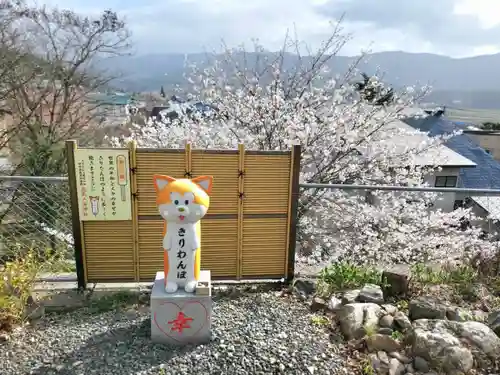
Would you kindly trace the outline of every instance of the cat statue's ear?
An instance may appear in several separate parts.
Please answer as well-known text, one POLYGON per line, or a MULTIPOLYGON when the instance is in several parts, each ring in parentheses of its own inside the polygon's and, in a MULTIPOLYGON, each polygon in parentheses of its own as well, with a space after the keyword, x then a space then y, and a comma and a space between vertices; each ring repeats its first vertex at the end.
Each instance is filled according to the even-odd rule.
POLYGON ((213 180, 213 176, 200 176, 190 180, 199 186, 209 195, 211 194, 213 180))
POLYGON ((154 185, 157 193, 164 189, 168 184, 173 182, 177 180, 176 179, 172 177, 164 175, 153 175, 154 185))

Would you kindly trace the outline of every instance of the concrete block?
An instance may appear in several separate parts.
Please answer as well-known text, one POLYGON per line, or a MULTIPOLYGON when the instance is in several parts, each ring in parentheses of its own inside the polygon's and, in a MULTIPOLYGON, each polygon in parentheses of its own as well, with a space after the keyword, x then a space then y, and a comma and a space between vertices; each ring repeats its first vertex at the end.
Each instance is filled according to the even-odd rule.
POLYGON ((151 295, 150 308, 151 306, 151 337, 153 342, 176 345, 195 344, 201 344, 208 343, 211 338, 211 327, 212 305, 210 271, 201 271, 199 282, 208 285, 200 290, 202 294, 194 293, 187 293, 181 288, 174 293, 165 293, 164 272, 157 272, 151 295))
POLYGON ((201 271, 200 274, 200 279, 199 279, 195 290, 195 294, 201 296, 211 296, 211 293, 212 289, 210 271, 201 271))

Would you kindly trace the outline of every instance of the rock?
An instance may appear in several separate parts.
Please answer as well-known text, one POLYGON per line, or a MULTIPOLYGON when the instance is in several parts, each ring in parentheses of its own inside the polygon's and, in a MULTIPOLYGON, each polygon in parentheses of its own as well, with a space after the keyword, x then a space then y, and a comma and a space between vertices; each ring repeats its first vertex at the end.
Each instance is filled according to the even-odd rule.
POLYGON ((428 362, 433 367, 441 369, 449 374, 456 374, 462 372, 466 373, 472 369, 474 361, 482 365, 485 360, 495 361, 500 355, 500 339, 489 327, 482 323, 473 321, 459 322, 443 320, 420 319, 413 322, 413 330, 411 346, 413 355, 421 357, 428 362))
POLYGON ((446 315, 447 319, 454 321, 458 321, 458 322, 474 320, 472 313, 464 309, 459 307, 454 307, 456 308, 450 308, 446 311, 446 315))
POLYGON ((437 300, 433 298, 429 297, 422 297, 410 301, 409 308, 409 316, 410 320, 427 319, 445 319, 448 307, 437 300))
POLYGON ((395 314, 394 318, 394 322, 396 327, 400 329, 403 332, 405 332, 411 329, 412 329, 412 324, 410 320, 403 312, 399 311, 395 314))
POLYGON ((388 374, 389 368, 389 363, 390 359, 385 352, 381 351, 380 350, 377 354, 373 353, 370 353, 368 357, 373 358, 371 362, 372 362, 372 366, 375 371, 376 371, 376 374, 388 374))
POLYGON ((310 310, 313 312, 316 312, 324 309, 326 304, 325 300, 322 299, 318 297, 314 297, 311 302, 310 306, 310 310))
POLYGON ((406 365, 405 372, 408 374, 414 374, 416 372, 412 364, 411 363, 406 365))
POLYGON ((342 302, 341 300, 334 296, 332 296, 328 302, 327 307, 327 309, 334 312, 338 310, 338 309, 342 307, 342 302))
POLYGON ((386 352, 384 351, 379 351, 377 354, 377 356, 379 360, 382 364, 388 365, 390 360, 386 352))
POLYGON ((382 327, 391 328, 393 325, 394 321, 394 317, 390 315, 384 315, 379 321, 379 325, 382 327))
POLYGON ((384 282, 384 295, 394 297, 399 296, 403 296, 407 294, 411 277, 411 272, 410 268, 406 265, 398 265, 389 270, 384 271, 382 275, 382 279, 384 282))
POLYGON ((10 336, 6 333, 0 333, 0 343, 2 343, 6 342, 10 340, 10 336))
MULTIPOLYGON (((372 367, 376 372, 378 374, 387 374, 388 370, 388 360, 386 363, 382 362, 378 355, 374 353, 369 353, 368 358, 370 361, 372 367)), ((382 353, 384 352, 379 352, 382 353)))
POLYGON ((342 304, 348 304, 355 303, 358 298, 360 291, 361 290, 351 290, 343 293, 342 298, 342 304))
POLYGON ((389 370, 388 374, 391 375, 403 375, 406 369, 404 365, 395 358, 392 358, 390 361, 389 366, 389 370))
MULTIPOLYGON (((423 357, 425 359, 434 363, 436 367, 443 366, 443 361, 442 356, 446 349, 450 354, 452 353, 447 349, 461 347, 459 339, 454 336, 453 332, 449 331, 439 323, 435 323, 441 321, 421 319, 415 322, 413 334, 412 351, 414 355, 423 357)), ((472 363, 469 368, 468 365, 456 369, 456 370, 465 372, 470 370, 472 367, 472 363)), ((446 371, 452 370, 449 367, 446 371)))
POLYGON ((144 292, 139 295, 139 303, 144 304, 148 304, 150 300, 150 293, 146 292, 144 292))
POLYGON ((25 314, 25 318, 32 321, 35 320, 41 319, 44 315, 45 314, 45 310, 44 305, 33 301, 32 303, 26 306, 25 314))
POLYGON ((375 335, 368 336, 365 340, 369 351, 379 351, 392 352, 401 350, 401 344, 393 338, 389 336, 381 334, 373 334, 375 335))
POLYGON ((230 292, 230 288, 226 285, 222 285, 217 288, 216 289, 216 293, 218 297, 224 297, 228 296, 230 292))
POLYGON ((429 371, 430 369, 428 362, 423 358, 418 356, 416 356, 413 361, 413 368, 417 371, 424 372, 424 373, 429 371))
POLYGON ((376 304, 371 303, 367 303, 363 305, 365 305, 364 312, 364 326, 372 327, 374 328, 378 327, 379 320, 382 314, 382 311, 380 307, 376 304))
POLYGON ((377 368, 380 362, 380 361, 377 355, 378 354, 373 353, 369 353, 368 355, 368 359, 369 359, 372 365, 375 369, 377 368))
POLYGON ((390 357, 398 359, 401 363, 406 364, 408 364, 413 361, 405 355, 399 352, 390 352, 389 355, 390 357))
POLYGON ((492 312, 488 315, 487 322, 489 327, 500 337, 500 310, 497 310, 492 312))
POLYGON ((393 330, 391 328, 383 327, 378 329, 377 333, 385 335, 389 335, 389 336, 393 334, 393 330))
POLYGON ((358 297, 358 301, 363 302, 381 304, 385 303, 384 302, 384 295, 382 290, 380 286, 373 284, 366 284, 361 290, 359 293, 358 297))
POLYGON ((399 309, 395 306, 390 304, 385 304, 381 307, 390 315, 394 315, 398 310, 399 309))
MULTIPOLYGON (((476 347, 477 349, 473 349, 473 354, 478 354, 483 353, 493 360, 497 360, 500 359, 500 339, 491 328, 480 322, 468 321, 461 323, 456 322, 453 326, 458 337, 465 340, 468 344, 468 346, 476 347)), ((450 326, 453 322, 449 322, 450 326)))
POLYGON ((294 280, 293 287, 293 293, 299 298, 303 300, 307 300, 310 297, 315 294, 316 290, 316 283, 315 281, 310 279, 299 278, 294 280))
POLYGON ((466 373, 472 369, 474 365, 474 359, 472 353, 467 348, 461 347, 449 347, 444 350, 442 354, 443 355, 441 367, 450 374, 455 374, 458 372, 462 371, 466 373))
POLYGON ((230 288, 230 289, 228 297, 231 299, 235 299, 239 298, 242 294, 242 289, 235 287, 230 288))
POLYGON ((368 303, 352 303, 342 306, 337 312, 337 317, 339 321, 341 331, 348 340, 355 338, 362 338, 365 334, 365 326, 373 327, 377 325, 381 310, 379 305, 368 303))
POLYGON ((364 323, 364 305, 362 304, 353 303, 344 305, 343 308, 338 311, 337 316, 339 320, 340 326, 341 331, 348 340, 355 338, 361 338, 364 334, 363 321, 364 323))
POLYGON ((484 323, 488 321, 488 313, 485 312, 481 310, 474 310, 473 312, 472 310, 473 320, 484 323))

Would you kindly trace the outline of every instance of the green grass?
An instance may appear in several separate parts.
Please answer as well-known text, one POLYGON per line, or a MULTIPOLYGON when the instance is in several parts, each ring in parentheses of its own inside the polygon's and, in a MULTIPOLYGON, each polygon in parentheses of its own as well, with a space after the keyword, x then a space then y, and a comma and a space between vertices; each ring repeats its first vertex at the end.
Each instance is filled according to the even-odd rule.
POLYGON ((338 262, 340 263, 335 263, 321 270, 319 277, 320 283, 320 288, 323 288, 323 294, 330 294, 335 291, 339 291, 349 289, 353 289, 361 287, 366 284, 373 284, 380 285, 382 282, 382 273, 381 271, 371 267, 358 266, 347 262, 338 262))
MULTIPOLYGON (((485 281, 476 269, 468 265, 434 268, 427 265, 419 264, 412 267, 411 289, 415 291, 420 290, 422 286, 445 285, 452 287, 455 291, 457 296, 460 295, 465 300, 476 300, 478 297, 478 284, 485 281)), ((355 265, 347 262, 340 262, 331 265, 325 268, 320 272, 318 286, 318 295, 325 297, 331 295, 336 292, 361 288, 366 284, 373 284, 385 287, 382 277, 382 271, 372 267, 362 266, 355 265)), ((489 287, 492 288, 492 281, 488 280, 489 287)), ((404 309, 408 306, 401 306, 400 309, 404 309)), ((402 305, 405 301, 399 301, 402 305)))
POLYGON ((404 300, 401 300, 397 301, 396 306, 400 311, 407 312, 409 308, 409 305, 408 301, 403 299, 404 300))
POLYGON ((414 286, 423 285, 446 285, 453 288, 457 296, 460 296, 461 300, 476 301, 479 297, 480 299, 478 285, 481 283, 485 285, 489 284, 491 281, 481 276, 479 272, 471 266, 465 265, 450 267, 444 267, 436 269, 423 265, 417 265, 413 267, 412 272, 413 277, 412 282, 414 286))
POLYGON ((371 362, 368 358, 365 358, 361 363, 361 371, 363 375, 375 375, 376 373, 376 372, 371 362))
POLYGON ((403 333, 402 333, 398 331, 393 331, 391 335, 392 338, 396 340, 401 341, 405 338, 404 337, 403 333))
POLYGON ((413 280, 419 282, 426 284, 438 285, 441 284, 458 284, 465 285, 477 282, 479 275, 477 271, 471 267, 464 265, 451 268, 451 267, 436 269, 426 265, 414 265, 412 269, 413 280))
POLYGON ((311 317, 311 322, 313 325, 320 326, 324 326, 329 324, 329 320, 325 316, 321 316, 315 315, 311 317))
POLYGON ((376 334, 378 329, 376 325, 365 325, 363 328, 367 337, 370 337, 376 334))

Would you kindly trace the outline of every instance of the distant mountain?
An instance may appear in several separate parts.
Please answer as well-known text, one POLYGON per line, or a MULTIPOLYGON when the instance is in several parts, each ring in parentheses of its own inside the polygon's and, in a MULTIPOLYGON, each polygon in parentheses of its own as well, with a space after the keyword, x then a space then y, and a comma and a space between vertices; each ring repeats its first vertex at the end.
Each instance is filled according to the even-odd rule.
MULTIPOLYGON (((427 100, 439 104, 473 108, 500 109, 500 75, 496 70, 500 65, 500 54, 479 56, 470 58, 455 59, 445 56, 430 54, 418 54, 402 52, 383 52, 370 55, 358 67, 370 75, 378 71, 384 73, 384 81, 396 87, 429 84, 433 86, 434 90, 427 100)), ((162 85, 166 88, 185 83, 183 78, 185 55, 181 54, 152 54, 132 57, 117 57, 106 61, 102 63, 104 67, 111 68, 113 72, 121 72, 122 78, 116 82, 116 86, 127 91, 158 91, 162 85)), ((334 73, 343 73, 355 61, 356 57, 335 56, 328 65, 334 73)), ((206 55, 201 53, 186 56, 189 60, 201 63, 206 62, 206 55)), ((286 61, 286 66, 294 66, 297 61, 297 56, 289 54, 286 61)), ((248 54, 246 59, 257 59, 257 54, 248 54)), ((269 53, 268 57, 272 57, 273 53, 269 53)))

